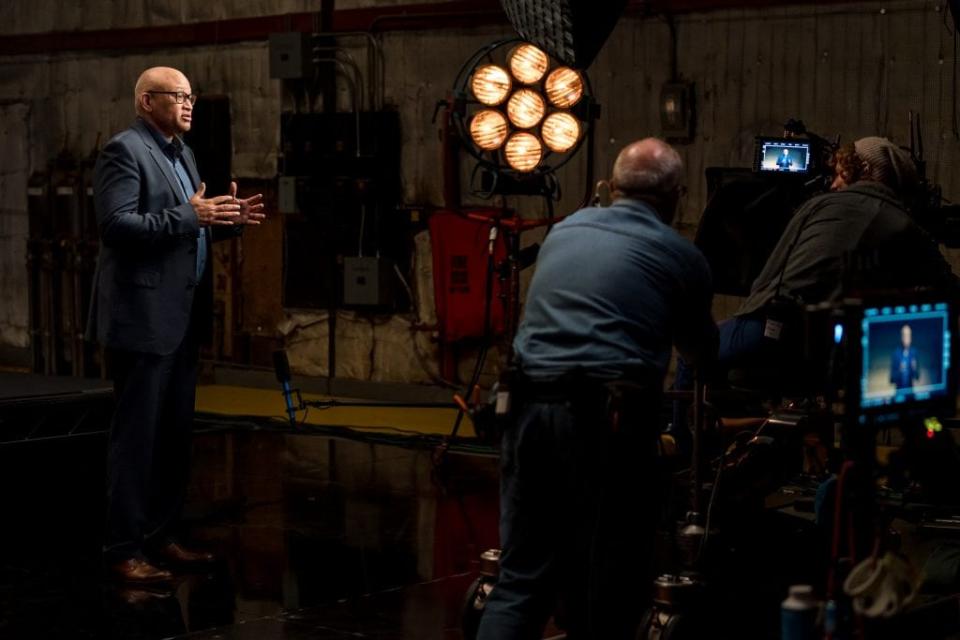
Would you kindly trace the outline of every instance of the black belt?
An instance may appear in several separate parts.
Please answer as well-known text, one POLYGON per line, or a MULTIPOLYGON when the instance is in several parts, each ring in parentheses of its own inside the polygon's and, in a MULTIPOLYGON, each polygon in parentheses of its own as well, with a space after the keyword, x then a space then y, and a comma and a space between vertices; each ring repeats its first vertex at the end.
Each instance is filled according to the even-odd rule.
POLYGON ((625 376, 614 378, 592 376, 580 372, 576 372, 549 379, 534 379, 518 372, 512 378, 510 389, 519 398, 528 402, 561 402, 601 400, 605 401, 613 394, 635 394, 650 397, 661 394, 662 381, 659 377, 647 374, 625 376))

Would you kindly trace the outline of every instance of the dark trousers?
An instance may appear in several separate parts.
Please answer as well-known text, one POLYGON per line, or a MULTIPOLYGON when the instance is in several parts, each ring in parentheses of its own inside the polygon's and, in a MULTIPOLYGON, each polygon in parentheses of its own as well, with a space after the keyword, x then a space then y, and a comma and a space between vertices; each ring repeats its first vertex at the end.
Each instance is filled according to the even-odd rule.
POLYGON ((112 374, 117 405, 111 425, 107 465, 108 497, 104 552, 105 560, 112 563, 138 556, 171 540, 172 530, 179 520, 187 488, 199 353, 195 332, 190 330, 176 351, 166 356, 108 349, 109 364, 112 374))
MULTIPOLYGON (((718 324, 719 343, 716 364, 704 377, 704 381, 725 386, 727 375, 731 369, 767 364, 773 356, 772 340, 764 338, 765 316, 758 315, 736 316, 718 324)), ((673 408, 673 422, 670 430, 683 450, 689 448, 690 434, 687 413, 690 406, 689 402, 675 401, 673 408)), ((693 386, 694 370, 683 359, 679 357, 673 388, 677 390, 691 390, 693 386)))
POLYGON ((571 639, 632 640, 650 593, 654 533, 658 513, 656 495, 656 410, 639 412, 650 418, 623 416, 616 431, 609 426, 601 401, 595 402, 533 402, 520 409, 517 421, 504 433, 501 457, 501 511, 500 530, 502 553, 499 579, 485 607, 478 634, 478 640, 540 639, 546 622, 560 601, 561 613, 557 618, 571 639))

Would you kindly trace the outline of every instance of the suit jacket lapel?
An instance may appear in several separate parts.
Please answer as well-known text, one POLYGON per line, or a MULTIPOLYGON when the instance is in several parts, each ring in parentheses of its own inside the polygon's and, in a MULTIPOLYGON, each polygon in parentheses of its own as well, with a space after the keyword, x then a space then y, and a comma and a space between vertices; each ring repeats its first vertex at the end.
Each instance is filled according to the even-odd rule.
POLYGON ((167 181, 169 187, 177 202, 181 204, 184 203, 181 190, 178 184, 177 179, 173 172, 173 168, 165 157, 161 157, 163 153, 156 147, 156 143, 150 131, 146 129, 147 125, 138 120, 134 125, 145 145, 149 154, 167 181))

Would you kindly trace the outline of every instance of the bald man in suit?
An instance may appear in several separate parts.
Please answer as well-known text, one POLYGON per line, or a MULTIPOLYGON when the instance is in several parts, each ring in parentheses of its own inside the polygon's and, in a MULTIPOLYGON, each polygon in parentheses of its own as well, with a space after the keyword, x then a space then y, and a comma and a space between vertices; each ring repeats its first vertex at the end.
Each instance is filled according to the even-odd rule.
POLYGON ((185 550, 173 536, 182 508, 187 485, 199 352, 198 338, 209 319, 210 273, 208 254, 211 241, 239 236, 245 225, 256 225, 264 218, 261 195, 239 200, 234 182, 226 195, 207 197, 193 154, 180 137, 191 128, 195 96, 184 73, 170 67, 154 67, 141 73, 134 90, 136 123, 110 140, 98 157, 94 180, 94 198, 101 244, 88 326, 88 338, 105 345, 117 403, 111 426, 108 457, 108 506, 104 553, 105 564, 113 576, 127 582, 164 581, 172 574, 157 566, 158 560, 169 565, 201 564, 213 561, 212 555, 185 550))

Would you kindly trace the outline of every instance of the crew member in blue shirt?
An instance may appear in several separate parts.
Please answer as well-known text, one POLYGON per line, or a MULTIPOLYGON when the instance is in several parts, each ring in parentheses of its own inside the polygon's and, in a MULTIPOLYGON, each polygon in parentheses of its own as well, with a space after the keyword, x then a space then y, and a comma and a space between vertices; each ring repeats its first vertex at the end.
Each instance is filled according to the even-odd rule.
POLYGON ((543 245, 514 347, 518 372, 512 384, 513 414, 503 437, 501 459, 501 568, 499 580, 486 604, 478 635, 481 640, 541 639, 545 623, 562 600, 563 624, 571 637, 610 640, 633 638, 649 591, 655 520, 655 461, 663 381, 673 346, 694 360, 716 352, 716 328, 711 316, 711 281, 707 263, 697 249, 670 227, 680 194, 684 166, 676 150, 658 139, 644 139, 626 146, 615 162, 611 184, 615 201, 611 206, 579 210, 555 226, 543 245))

